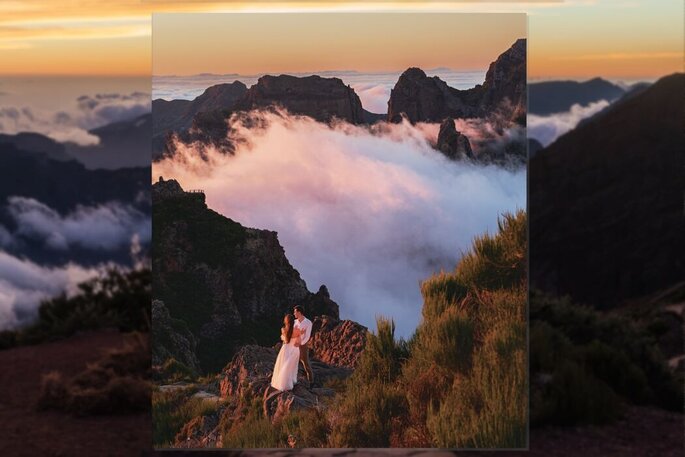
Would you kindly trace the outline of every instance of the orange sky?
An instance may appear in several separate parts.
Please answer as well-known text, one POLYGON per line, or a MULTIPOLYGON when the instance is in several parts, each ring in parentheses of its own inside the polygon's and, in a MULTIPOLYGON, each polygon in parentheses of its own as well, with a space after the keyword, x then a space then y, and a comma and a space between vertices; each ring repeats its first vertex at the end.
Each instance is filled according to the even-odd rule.
POLYGON ((224 14, 210 14, 156 14, 153 19, 153 73, 157 75, 189 75, 201 73, 233 73, 246 74, 338 70, 354 70, 368 72, 402 70, 414 65, 425 69, 441 67, 470 70, 485 70, 494 59, 527 33, 526 14, 430 14, 376 13, 224 14))
POLYGON ((217 1, 131 0, 3 0, 0 4, 0 74, 106 74, 111 75, 134 74, 143 75, 151 72, 151 12, 274 11, 443 11, 466 12, 524 12, 529 14, 529 77, 533 79, 569 77, 581 79, 599 75, 611 78, 653 78, 683 69, 683 2, 679 0, 578 0, 517 2, 513 1, 395 2, 302 2, 298 3, 217 1))

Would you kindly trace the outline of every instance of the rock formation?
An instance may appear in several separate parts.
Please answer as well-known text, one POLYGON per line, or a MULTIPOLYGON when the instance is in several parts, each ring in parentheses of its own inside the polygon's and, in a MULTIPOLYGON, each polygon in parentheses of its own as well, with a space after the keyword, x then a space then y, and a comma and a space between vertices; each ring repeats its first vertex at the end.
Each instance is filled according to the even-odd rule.
POLYGON ((330 316, 318 316, 313 319, 312 339, 309 345, 312 356, 329 365, 338 367, 355 368, 358 361, 365 347, 367 334, 367 328, 353 321, 347 320, 340 320, 330 316))
POLYGON ((437 148, 450 159, 473 158, 473 152, 469 141, 467 137, 456 130, 454 121, 450 116, 441 123, 437 143, 437 148))
POLYGON ((497 111, 511 121, 521 124, 525 123, 526 103, 526 39, 519 39, 490 65, 483 84, 467 90, 458 90, 450 87, 438 77, 429 77, 419 68, 410 68, 403 73, 392 90, 388 106, 388 122, 400 122, 404 115, 411 122, 442 122, 446 117, 461 118, 487 117, 497 111))
POLYGON ((161 365, 168 359, 173 358, 196 372, 200 372, 200 365, 195 353, 197 349, 197 341, 184 322, 171 318, 168 310, 162 301, 157 300, 153 300, 151 315, 153 324, 152 327, 152 336, 154 343, 152 346, 152 365, 161 365))
POLYGON ((489 67, 482 87, 483 93, 480 105, 482 110, 486 111, 505 110, 504 114, 513 121, 521 125, 525 125, 527 104, 526 39, 518 39, 510 48, 499 56, 489 67))
POLYGON ((248 228, 207 208, 203 192, 185 192, 175 180, 161 180, 153 185, 153 268, 155 272, 153 280, 153 297, 163 301, 172 318, 184 321, 198 341, 197 356, 203 370, 214 371, 224 366, 237 348, 249 342, 270 346, 277 341, 284 314, 291 311, 295 304, 311 305, 313 310, 306 313, 311 318, 321 311, 338 318, 338 305, 329 298, 325 287, 315 295, 308 291, 305 283, 289 262, 275 232, 248 228))
MULTIPOLYGON (((234 114, 246 113, 255 109, 270 109, 283 108, 293 114, 307 116, 321 122, 330 122, 337 119, 355 124, 372 123, 378 120, 379 116, 363 109, 359 98, 353 89, 346 85, 338 78, 325 78, 318 76, 298 77, 287 75, 273 76, 267 75, 260 78, 257 83, 249 88, 229 105, 198 111, 184 124, 185 130, 181 128, 172 129, 159 124, 158 135, 165 135, 163 139, 157 138, 158 143, 153 149, 159 149, 158 155, 173 155, 175 151, 175 139, 185 143, 196 143, 200 145, 212 145, 225 152, 231 153, 234 149, 227 123, 229 117, 234 114)), ((169 119, 178 114, 169 109, 169 119)), ((153 114, 155 109, 153 102, 153 114)))
POLYGON ((171 100, 157 99, 152 102, 153 157, 157 157, 162 153, 169 134, 174 132, 179 133, 188 130, 193 124, 195 117, 203 113, 233 109, 235 103, 245 95, 247 88, 240 80, 232 83, 217 84, 208 88, 199 96, 192 100, 171 100))
POLYGON ((346 85, 338 78, 324 78, 316 75, 305 77, 298 77, 287 75, 273 76, 267 75, 260 78, 257 83, 248 89, 244 97, 236 103, 236 109, 246 111, 257 108, 280 106, 294 114, 305 115, 321 122, 329 122, 335 118, 354 124, 363 123, 365 118, 360 99, 352 88, 346 85))
MULTIPOLYGON (((273 420, 277 420, 292 411, 298 409, 316 408, 320 406, 322 398, 334 396, 334 390, 318 387, 310 388, 302 370, 300 370, 297 383, 292 391, 286 392, 277 391, 270 386, 270 382, 277 354, 277 349, 252 345, 248 345, 241 348, 231 361, 218 376, 220 395, 222 399, 262 398, 265 415, 273 420)), ((315 379, 319 384, 331 379, 346 379, 353 371, 349 368, 332 366, 312 357, 311 364, 315 379)))

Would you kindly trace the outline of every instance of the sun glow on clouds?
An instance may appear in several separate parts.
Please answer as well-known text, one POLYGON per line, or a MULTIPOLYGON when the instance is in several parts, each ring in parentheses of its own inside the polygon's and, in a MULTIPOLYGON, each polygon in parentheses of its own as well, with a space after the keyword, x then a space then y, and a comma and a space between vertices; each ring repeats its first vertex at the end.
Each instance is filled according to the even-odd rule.
POLYGON ((153 177, 177 178, 184 188, 203 188, 207 196, 208 206, 246 226, 277 231, 288 258, 313 290, 325 283, 341 308, 341 315, 373 328, 376 314, 394 317, 400 335, 409 336, 420 320, 421 298, 418 283, 441 269, 451 270, 476 235, 495 230, 497 218, 503 212, 525 207, 525 170, 514 172, 491 166, 485 167, 450 161, 429 146, 425 131, 437 131, 425 125, 418 128, 407 124, 384 124, 374 130, 342 123, 330 127, 307 118, 271 113, 253 114, 263 127, 249 130, 238 118, 233 118, 234 138, 241 138, 235 157, 208 148, 208 161, 198 158, 197 149, 202 145, 179 146, 179 156, 153 164, 153 177))

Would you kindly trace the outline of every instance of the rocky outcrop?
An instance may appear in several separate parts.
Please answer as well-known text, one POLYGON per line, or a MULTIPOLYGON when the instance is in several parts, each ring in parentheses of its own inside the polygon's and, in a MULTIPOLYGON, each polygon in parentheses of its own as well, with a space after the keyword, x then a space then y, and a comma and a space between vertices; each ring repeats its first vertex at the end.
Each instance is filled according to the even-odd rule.
POLYGON ((316 358, 331 366, 351 368, 355 367, 365 347, 368 329, 360 324, 349 320, 341 320, 328 316, 320 316, 313 319, 312 337, 309 343, 311 354, 316 358))
POLYGON ((682 101, 685 97, 685 74, 680 73, 662 78, 647 89, 597 118, 578 126, 535 155, 529 167, 530 273, 532 286, 559 295, 569 294, 577 301, 603 308, 616 305, 632 297, 639 297, 679 282, 685 275, 685 220, 683 213, 683 171, 685 167, 685 138, 682 127, 685 123, 682 101))
POLYGON ((334 390, 327 388, 307 388, 302 384, 298 382, 291 391, 283 392, 277 390, 270 387, 264 392, 263 407, 264 416, 270 418, 273 423, 281 420, 292 412, 310 409, 324 409, 323 399, 332 397, 336 394, 334 390))
MULTIPOLYGON (((274 366, 278 352, 277 348, 266 347, 255 345, 248 345, 240 348, 230 362, 222 371, 219 376, 219 390, 221 398, 262 397, 269 388, 274 366)), ((313 357, 310 360, 315 379, 318 383, 322 383, 329 379, 346 379, 352 372, 352 368, 331 366, 313 357)), ((307 382, 302 369, 299 370, 298 383, 307 386, 307 382)))
MULTIPOLYGON (((306 409, 323 407, 323 398, 332 397, 335 393, 332 389, 326 388, 309 386, 301 368, 298 378, 298 382, 291 391, 284 392, 278 391, 271 387, 270 383, 277 354, 277 349, 252 345, 248 345, 241 348, 231 361, 224 369, 219 376, 220 398, 229 400, 257 398, 262 398, 265 416, 275 421, 279 420, 292 411, 306 409)), ((353 371, 349 368, 332 366, 314 358, 310 360, 315 379, 319 384, 331 379, 345 379, 350 376, 353 371)))
POLYGON ((273 109, 282 108, 293 114, 307 116, 321 122, 330 122, 337 119, 355 124, 374 123, 380 117, 363 109, 361 101, 353 89, 345 84, 338 78, 324 78, 316 75, 305 77, 286 75, 275 76, 265 75, 228 106, 219 106, 214 109, 204 109, 195 113, 193 117, 184 124, 185 129, 164 129, 159 132, 165 134, 160 154, 165 155, 174 155, 176 148, 176 140, 186 144, 195 143, 201 147, 211 145, 228 154, 234 152, 234 145, 229 132, 228 119, 233 115, 241 115, 255 109, 273 109))
POLYGON ((159 202, 164 199, 171 198, 183 195, 184 191, 180 185, 177 180, 164 180, 164 178, 160 176, 159 180, 152 188, 152 198, 154 202, 159 202))
POLYGON ((388 106, 388 122, 400 122, 404 116, 411 122, 442 122, 446 117, 461 118, 485 118, 496 112, 513 122, 524 124, 526 109, 526 39, 519 39, 490 65, 483 84, 467 90, 458 90, 450 87, 438 77, 428 77, 420 68, 410 68, 403 73, 392 90, 388 106))
POLYGON ((335 319, 339 319, 339 307, 337 303, 331 300, 329 292, 325 285, 321 285, 316 294, 312 294, 302 300, 299 304, 303 306, 305 314, 309 316, 329 316, 335 319))
POLYGON ((446 156, 451 159, 473 158, 473 152, 469 141, 467 137, 456 130, 454 121, 450 116, 441 123, 437 143, 437 149, 441 151, 446 156))
POLYGON ((224 83, 211 86, 193 100, 170 100, 157 99, 152 102, 153 159, 162 153, 170 133, 177 133, 185 131, 192 127, 195 117, 203 113, 233 109, 235 103, 245 95, 247 88, 240 80, 232 83, 224 83))
POLYGON ((387 121, 392 122, 400 122, 405 116, 411 123, 422 122, 438 123, 448 117, 465 118, 478 117, 482 114, 478 109, 478 103, 479 97, 474 95, 481 90, 468 93, 450 87, 438 77, 428 77, 423 70, 416 68, 409 68, 401 76, 392 90, 388 105, 388 112, 387 121))
POLYGON ((287 75, 273 76, 267 75, 260 78, 257 83, 248 89, 244 97, 236 103, 236 109, 246 111, 258 108, 264 108, 276 106, 282 107, 294 114, 305 115, 321 122, 329 122, 335 118, 354 124, 360 124, 366 120, 360 99, 352 88, 346 85, 338 78, 324 78, 316 75, 305 77, 298 77, 287 75))
POLYGON ((526 51, 526 39, 518 39, 510 48, 499 56, 489 67, 482 88, 483 92, 479 107, 484 111, 502 110, 504 116, 521 125, 525 125, 526 121, 527 98, 526 51))
POLYGON ((181 321, 171 318, 168 311, 163 302, 157 300, 153 300, 151 313, 152 323, 152 336, 154 343, 152 346, 152 365, 161 365, 167 360, 172 358, 195 371, 196 373, 200 371, 200 365, 195 353, 197 349, 197 340, 185 324, 181 321))
POLYGON ((153 295, 164 302, 172 318, 183 321, 198 340, 197 354, 202 370, 217 371, 223 367, 238 347, 248 343, 271 345, 278 336, 284 314, 291 312, 294 305, 304 304, 313 308, 306 314, 312 318, 320 311, 337 315, 338 305, 330 299, 325 288, 314 294, 308 291, 306 284, 289 262, 275 232, 248 228, 207 208, 203 192, 185 192, 175 180, 161 181, 153 185, 153 266, 155 273, 153 280, 153 295))

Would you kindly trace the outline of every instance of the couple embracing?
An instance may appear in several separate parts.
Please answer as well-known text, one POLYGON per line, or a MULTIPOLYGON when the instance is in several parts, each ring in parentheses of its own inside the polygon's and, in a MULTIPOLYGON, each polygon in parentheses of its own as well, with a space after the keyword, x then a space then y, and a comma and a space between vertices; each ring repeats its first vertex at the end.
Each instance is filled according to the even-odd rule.
POLYGON ((271 381, 271 386, 277 390, 284 391, 292 390, 293 386, 297 383, 297 379, 299 363, 302 362, 310 386, 314 385, 313 374, 310 366, 308 354, 308 343, 311 337, 312 323, 303 313, 303 308, 298 304, 294 309, 293 315, 287 314, 284 319, 284 325, 281 329, 281 339, 283 343, 276 360, 271 381))

